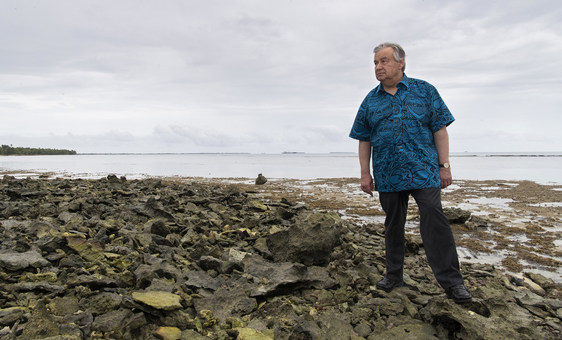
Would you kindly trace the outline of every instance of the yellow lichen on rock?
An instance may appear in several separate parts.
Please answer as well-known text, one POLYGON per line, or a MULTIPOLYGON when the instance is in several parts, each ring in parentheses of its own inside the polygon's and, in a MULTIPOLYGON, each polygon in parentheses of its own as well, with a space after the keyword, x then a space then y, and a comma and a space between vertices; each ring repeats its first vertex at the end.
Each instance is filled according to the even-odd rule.
POLYGON ((180 296, 172 293, 161 291, 149 291, 145 292, 133 292, 132 297, 135 301, 140 302, 156 309, 164 310, 168 311, 182 308, 180 296))

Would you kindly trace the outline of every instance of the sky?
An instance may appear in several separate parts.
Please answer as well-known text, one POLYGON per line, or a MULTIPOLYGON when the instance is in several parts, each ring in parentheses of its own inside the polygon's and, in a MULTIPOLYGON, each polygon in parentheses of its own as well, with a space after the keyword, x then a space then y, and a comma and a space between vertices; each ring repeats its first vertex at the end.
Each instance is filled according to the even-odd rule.
POLYGON ((406 0, 383 1, 365 0, 200 0, 94 0, 1 0, 0 11, 0 145, 73 149, 80 153, 163 152, 241 152, 260 153, 299 152, 357 152, 357 142, 347 137, 359 106, 366 94, 378 85, 373 68, 373 47, 387 41, 400 43, 406 52, 406 75, 426 80, 436 87, 457 121, 448 127, 451 152, 562 152, 562 5, 558 1, 406 0))

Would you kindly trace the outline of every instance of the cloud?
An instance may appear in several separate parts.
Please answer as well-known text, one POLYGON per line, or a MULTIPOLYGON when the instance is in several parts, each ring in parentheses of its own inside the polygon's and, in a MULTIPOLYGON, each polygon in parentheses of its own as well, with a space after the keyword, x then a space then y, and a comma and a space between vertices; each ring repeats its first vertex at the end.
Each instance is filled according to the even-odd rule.
MULTIPOLYGON (((407 75, 430 81, 436 86, 457 119, 450 132, 475 130, 491 137, 499 131, 512 136, 536 137, 535 147, 547 149, 553 144, 540 142, 542 135, 553 135, 562 122, 557 110, 562 103, 558 94, 562 89, 562 40, 561 7, 550 1, 512 1, 508 7, 487 1, 459 2, 403 0, 397 2, 337 1, 290 1, 266 2, 255 0, 142 2, 125 0, 116 2, 80 1, 25 2, 8 0, 0 5, 0 54, 0 110, 3 114, 0 135, 7 140, 35 141, 48 144, 67 143, 64 147, 95 152, 163 151, 184 152, 271 152, 291 150, 314 151, 355 151, 355 144, 346 137, 361 100, 376 84, 373 74, 372 48, 381 41, 397 41, 407 49, 407 75)), ((481 149, 491 144, 480 139, 468 142, 462 148, 481 149)), ((523 144, 500 143, 505 148, 522 148, 523 144)))

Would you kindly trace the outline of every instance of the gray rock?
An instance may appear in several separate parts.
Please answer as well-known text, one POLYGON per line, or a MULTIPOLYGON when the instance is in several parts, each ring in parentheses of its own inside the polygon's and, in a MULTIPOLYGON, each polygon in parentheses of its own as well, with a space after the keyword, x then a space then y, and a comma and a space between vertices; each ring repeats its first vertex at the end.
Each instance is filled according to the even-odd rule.
POLYGON ((28 268, 30 267, 35 268, 39 268, 49 266, 50 262, 48 261, 40 254, 36 251, 32 250, 23 253, 9 252, 0 253, 0 266, 10 271, 16 271, 28 268))
POLYGON ((21 307, 10 307, 8 308, 1 308, 0 311, 0 326, 12 326, 14 323, 23 318, 24 314, 28 311, 27 308, 21 307))
POLYGON ((44 282, 21 282, 11 285, 11 289, 14 291, 32 291, 36 292, 59 293, 63 292, 65 290, 65 286, 61 285, 54 285, 43 281, 44 282))
POLYGON ((446 207, 442 209, 444 213, 448 219, 450 223, 460 224, 464 223, 470 218, 471 214, 471 212, 459 208, 453 207, 446 207))
POLYGON ((525 309, 520 307, 513 303, 505 301, 497 301, 492 305, 485 305, 476 301, 467 306, 456 304, 449 299, 439 298, 435 298, 430 301, 428 305, 420 310, 420 314, 423 320, 435 326, 441 337, 445 337, 457 334, 463 337, 473 339, 497 339, 501 338, 514 339, 538 339, 543 337, 534 321, 534 317, 525 309))
POLYGON ((245 257, 243 263, 244 272, 254 277, 254 281, 258 283, 250 295, 252 297, 277 295, 304 288, 330 288, 336 285, 335 280, 331 279, 325 269, 318 267, 312 267, 308 268, 302 264, 286 262, 280 263, 272 263, 265 260, 259 256, 255 255, 245 257))
POLYGON ((170 235, 170 230, 168 226, 166 225, 166 221, 161 219, 155 219, 147 222, 144 227, 144 231, 148 233, 150 233, 161 236, 162 237, 166 237, 169 233, 170 235))
POLYGON ((217 279, 210 276, 207 272, 203 271, 190 271, 185 274, 186 279, 184 285, 187 287, 195 289, 206 289, 214 291, 218 290, 222 283, 217 279))
POLYGON ((248 297, 247 292, 242 289, 221 287, 212 295, 194 300, 194 304, 196 311, 209 310, 218 318, 224 321, 231 316, 243 316, 249 314, 257 308, 257 303, 256 299, 248 297))
POLYGON ((345 315, 338 313, 327 313, 319 316, 316 322, 320 329, 320 338, 331 339, 351 339, 358 336, 355 332, 350 322, 345 315))
POLYGON ((542 288, 545 290, 548 290, 556 287, 556 286, 555 282, 551 279, 547 278, 544 276, 540 274, 530 272, 526 272, 525 275, 527 277, 537 284, 542 288))
POLYGON ((87 310, 91 313, 95 315, 104 314, 110 311, 118 309, 123 299, 119 294, 107 292, 102 292, 85 298, 80 301, 80 305, 83 310, 87 310))
POLYGON ((471 230, 475 230, 481 228, 486 228, 490 227, 488 221, 481 217, 480 216, 472 215, 469 220, 466 221, 465 224, 466 227, 471 230))
POLYGON ((159 262, 151 265, 143 264, 137 267, 134 272, 134 276, 136 284, 136 288, 140 289, 145 288, 151 284, 153 279, 158 278, 169 278, 173 279, 177 281, 182 277, 182 273, 174 266, 170 265, 166 263, 159 262))
POLYGON ((262 185, 266 183, 267 183, 267 178, 260 173, 256 179, 255 182, 256 185, 262 185))
POLYGON ((221 268, 222 270, 224 264, 221 260, 211 256, 203 256, 198 260, 198 265, 204 270, 210 270, 221 271, 221 268))
POLYGON ((367 321, 363 321, 354 327, 355 334, 356 332, 358 336, 365 338, 366 338, 372 333, 372 329, 371 328, 366 322, 367 321))
POLYGON ((366 339, 371 340, 393 340, 397 339, 404 340, 438 340, 437 333, 436 329, 431 325, 418 321, 412 319, 412 323, 395 326, 380 333, 373 334, 366 339))
POLYGON ((334 212, 324 214, 316 213, 309 213, 299 217, 295 224, 291 226, 287 229, 276 232, 267 236, 267 245, 273 257, 276 262, 298 262, 308 265, 326 265, 330 260, 330 256, 336 246, 340 241, 340 236, 342 232, 342 224, 340 216, 334 212))
POLYGON ((122 328, 127 322, 127 320, 133 316, 133 312, 129 310, 125 309, 120 309, 118 310, 110 311, 95 318, 92 324, 92 330, 104 332, 111 332, 122 328))

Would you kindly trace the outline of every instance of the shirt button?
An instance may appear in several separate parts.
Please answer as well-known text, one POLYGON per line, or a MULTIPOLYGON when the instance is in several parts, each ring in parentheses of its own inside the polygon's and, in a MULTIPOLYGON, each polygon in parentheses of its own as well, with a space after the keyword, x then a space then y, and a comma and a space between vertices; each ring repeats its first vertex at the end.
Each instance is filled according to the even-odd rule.
POLYGON ((399 133, 395 133, 396 136, 399 136, 399 133))
POLYGON ((393 121, 397 123, 399 121, 396 119, 393 121))

